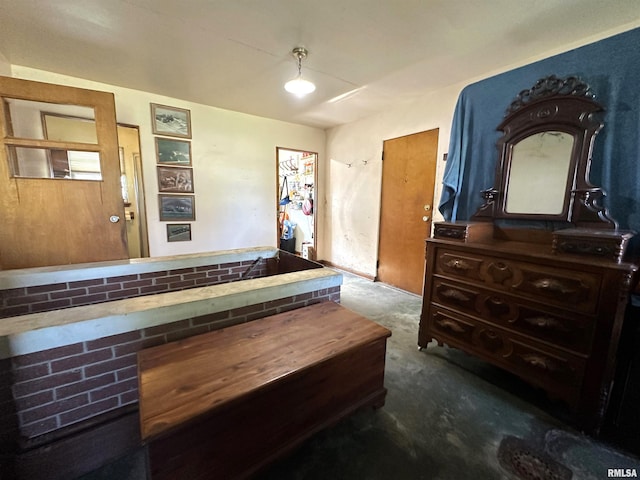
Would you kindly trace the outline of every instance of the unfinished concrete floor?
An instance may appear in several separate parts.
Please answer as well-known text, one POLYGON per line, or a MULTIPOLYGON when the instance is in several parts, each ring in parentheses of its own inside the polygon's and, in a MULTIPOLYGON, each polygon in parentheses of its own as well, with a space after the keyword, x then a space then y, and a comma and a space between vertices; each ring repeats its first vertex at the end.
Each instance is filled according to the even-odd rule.
MULTIPOLYGON (((377 410, 363 410, 313 437, 289 455, 258 475, 259 480, 413 480, 570 479, 596 480, 608 478, 608 469, 633 468, 640 474, 640 460, 629 453, 583 435, 569 427, 563 420, 567 414, 560 405, 555 405, 542 394, 510 375, 453 349, 431 345, 422 352, 416 347, 421 298, 404 292, 345 273, 341 296, 343 305, 390 329, 394 333, 388 342, 385 384, 388 390, 385 407, 377 410)), ((147 478, 144 452, 140 451, 81 478, 85 480, 141 480, 147 478)))

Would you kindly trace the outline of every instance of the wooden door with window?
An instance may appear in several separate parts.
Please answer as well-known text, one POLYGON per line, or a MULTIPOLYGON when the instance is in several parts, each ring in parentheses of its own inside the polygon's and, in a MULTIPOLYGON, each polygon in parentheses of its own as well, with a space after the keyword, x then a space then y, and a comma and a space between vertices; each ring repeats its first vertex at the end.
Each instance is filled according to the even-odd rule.
POLYGON ((383 149, 383 166, 379 242, 377 280, 416 294, 421 294, 424 277, 425 255, 425 239, 430 236, 431 226, 439 129, 435 129, 385 141, 383 149))
POLYGON ((9 269, 103 261, 128 258, 124 220, 124 209, 121 187, 114 99, 111 93, 88 90, 5 77, 0 77, 0 229, 0 268, 9 269), (48 138, 43 119, 46 114, 61 115, 76 119, 85 119, 94 125, 94 133, 53 140, 48 138))

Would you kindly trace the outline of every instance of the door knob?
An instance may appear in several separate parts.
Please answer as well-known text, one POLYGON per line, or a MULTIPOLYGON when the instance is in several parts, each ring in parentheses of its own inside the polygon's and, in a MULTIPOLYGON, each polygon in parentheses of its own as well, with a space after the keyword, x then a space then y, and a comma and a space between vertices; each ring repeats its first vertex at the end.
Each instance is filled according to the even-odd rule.
POLYGON ((422 217, 423 222, 426 222, 431 218, 427 215, 426 215, 422 217))
POLYGON ((118 223, 120 219, 121 218, 117 215, 113 215, 109 217, 109 221, 112 223, 118 223))
POLYGON ((424 206, 424 210, 427 211, 428 211, 432 208, 431 207, 429 204, 425 204, 424 206))

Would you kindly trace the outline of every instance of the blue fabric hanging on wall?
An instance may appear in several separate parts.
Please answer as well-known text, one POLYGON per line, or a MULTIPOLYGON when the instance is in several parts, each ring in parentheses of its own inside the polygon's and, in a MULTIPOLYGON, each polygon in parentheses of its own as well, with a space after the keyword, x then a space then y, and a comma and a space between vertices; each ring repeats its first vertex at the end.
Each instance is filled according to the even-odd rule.
POLYGON ((553 74, 559 77, 576 76, 588 84, 596 95, 595 100, 605 108, 603 119, 604 127, 596 137, 589 180, 592 184, 603 188, 607 195, 603 202, 622 229, 630 229, 640 232, 640 50, 640 28, 638 28, 469 85, 460 94, 454 113, 448 157, 443 180, 444 186, 439 208, 446 220, 468 220, 483 202, 480 191, 494 186, 496 165, 498 158, 496 143, 502 133, 495 129, 502 120, 511 101, 523 90, 530 88, 539 79, 553 74))

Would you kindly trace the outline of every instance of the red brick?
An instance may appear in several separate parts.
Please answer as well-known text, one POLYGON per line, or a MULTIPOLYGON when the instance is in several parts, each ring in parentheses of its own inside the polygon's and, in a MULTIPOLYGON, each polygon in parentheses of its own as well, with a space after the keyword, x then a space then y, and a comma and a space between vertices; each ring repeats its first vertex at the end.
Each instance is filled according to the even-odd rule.
POLYGON ((82 354, 65 358, 51 362, 51 369, 53 373, 56 373, 82 367, 104 361, 113 358, 113 353, 110 347, 99 350, 95 350, 82 354))
POLYGON ((176 290, 194 287, 195 285, 195 281, 193 280, 182 280, 184 281, 174 282, 169 284, 169 289, 172 290, 176 290))
POLYGON ((100 303, 107 301, 107 295, 104 293, 97 293, 99 294, 88 295, 80 297, 72 298, 72 305, 76 306, 81 305, 100 303))
POLYGON ((192 326, 197 326, 211 323, 215 322, 229 318, 230 312, 228 311, 224 311, 222 312, 218 312, 196 317, 191 319, 192 326))
POLYGON ((207 325, 202 325, 202 326, 190 328, 169 333, 166 334, 167 342, 170 342, 179 340, 203 333, 208 333, 209 329, 207 325))
POLYGON ((284 298, 278 299, 266 302, 264 304, 266 309, 268 309, 294 302, 293 301, 293 297, 286 297, 284 298))
POLYGON ((92 403, 102 400, 106 398, 117 396, 127 392, 133 391, 137 391, 138 385, 137 378, 121 382, 110 385, 104 388, 93 390, 90 394, 90 398, 92 403))
POLYGON ((220 278, 221 281, 232 281, 240 279, 240 275, 238 274, 230 274, 226 275, 221 275, 220 278))
POLYGON ((36 293, 49 292, 68 289, 67 283, 58 283, 56 284, 49 284, 37 286, 27 287, 27 293, 29 294, 36 293))
POLYGON ((55 389, 56 400, 71 397, 80 393, 87 392, 114 382, 115 380, 115 373, 109 373, 98 377, 94 377, 64 386, 55 389))
POLYGON ((22 315, 30 313, 30 305, 22 305, 8 308, 0 308, 0 318, 6 318, 14 316, 22 315))
POLYGON ((12 362, 15 369, 23 366, 36 364, 73 355, 75 355, 83 352, 84 348, 82 343, 75 344, 59 347, 38 352, 17 356, 12 358, 12 362))
POLYGON ((148 287, 144 287, 139 290, 142 295, 156 293, 164 291, 168 291, 168 287, 169 288, 167 284, 163 284, 159 285, 153 285, 148 287))
POLYGON ((134 390, 136 391, 131 391, 123 393, 120 397, 120 402, 122 406, 138 402, 139 398, 138 390, 134 390))
POLYGON ((164 335, 156 335, 137 342, 133 342, 126 344, 121 345, 114 347, 116 357, 127 355, 132 353, 136 353, 144 348, 148 348, 166 343, 164 335))
POLYGON ((89 294, 100 293, 118 290, 122 289, 121 288, 121 284, 117 283, 119 284, 113 284, 101 285, 90 287, 87 290, 89 294))
POLYGON ((187 274, 183 275, 183 279, 186 280, 194 280, 206 278, 206 272, 197 272, 199 273, 195 273, 187 274))
POLYGON ((26 289, 24 288, 14 288, 10 289, 0 290, 0 299, 4 299, 17 296, 22 296, 26 295, 26 289))
POLYGON ((52 402, 54 398, 53 390, 45 390, 47 391, 42 391, 35 394, 19 398, 15 400, 15 406, 18 411, 26 410, 32 408, 46 404, 52 402))
POLYGON ((150 278, 153 279, 163 277, 169 275, 169 271, 152 271, 154 272, 143 273, 145 274, 140 274, 140 279, 146 279, 150 278))
POLYGON ((123 282, 122 287, 123 285, 123 289, 147 287, 153 285, 153 280, 151 279, 145 279, 143 280, 139 280, 128 282, 123 282))
POLYGON ((93 279, 71 282, 69 282, 69 288, 87 287, 89 286, 100 285, 104 284, 104 279, 102 278, 95 278, 97 279, 93 279))
POLYGON ((57 292, 50 293, 50 298, 53 299, 75 297, 88 294, 86 288, 77 288, 72 290, 71 289, 57 292))
POLYGON ((251 305, 234 309, 230 311, 231 316, 235 316, 251 314, 259 311, 263 311, 265 307, 265 303, 258 303, 260 304, 251 305))
POLYGON ((155 279, 155 284, 169 284, 169 283, 181 281, 181 277, 178 275, 169 275, 171 276, 160 277, 155 279))
POLYGON ((164 324, 144 329, 144 336, 147 337, 164 334, 178 330, 189 328, 189 319, 181 320, 181 321, 164 324))
POLYGON ((13 382, 17 383, 29 381, 49 375, 51 373, 50 369, 50 365, 47 361, 43 363, 37 364, 15 369, 13 373, 13 382))
POLYGON ((194 267, 190 267, 192 268, 187 268, 171 270, 169 271, 170 275, 182 275, 196 272, 194 267))
POLYGON ((38 302, 41 302, 49 300, 48 294, 44 293, 40 294, 36 294, 17 297, 8 298, 6 302, 7 306, 12 306, 30 304, 38 302))
POLYGON ((294 301, 296 302, 305 301, 310 299, 313 298, 312 292, 308 292, 306 293, 297 295, 294 297, 294 301))
POLYGON ((17 398, 25 396, 58 387, 61 388, 69 388, 67 387, 59 387, 62 385, 67 385, 82 379, 82 375, 80 371, 71 371, 52 375, 39 379, 21 383, 16 383, 13 388, 14 396, 17 398))
POLYGON ((88 393, 83 393, 83 394, 54 402, 32 409, 23 411, 19 414, 22 424, 29 424, 42 419, 49 417, 89 404, 89 397, 88 393))
POLYGON ((139 278, 137 274, 133 274, 131 275, 121 276, 106 278, 106 282, 111 284, 112 283, 119 283, 136 280, 139 278))
POLYGON ((257 319, 266 317, 271 315, 275 315, 279 311, 275 308, 271 308, 273 309, 265 310, 265 311, 253 314, 247 315, 247 321, 251 321, 257 319))
POLYGON ((85 343, 86 348, 88 351, 117 345, 138 340, 143 336, 139 330, 135 330, 133 331, 101 338, 95 340, 87 341, 85 343))
POLYGON ((95 416, 98 414, 106 412, 119 406, 119 399, 112 397, 99 402, 91 403, 85 406, 59 415, 60 427, 69 425, 83 419, 95 416))
POLYGON ((57 417, 51 417, 29 425, 25 425, 20 427, 20 433, 24 436, 28 438, 32 438, 57 429, 58 427, 58 422, 57 417))
POLYGON ((108 293, 108 298, 111 300, 115 299, 119 299, 129 297, 134 297, 139 295, 139 293, 138 289, 127 289, 129 290, 125 290, 113 291, 108 293))
POLYGON ((129 354, 131 355, 124 356, 103 362, 87 366, 84 370, 85 378, 88 378, 115 371, 136 365, 136 354, 129 354))
POLYGON ((204 286, 213 285, 219 283, 219 278, 217 277, 206 277, 204 278, 196 279, 195 282, 196 286, 204 286))
POLYGON ((206 271, 219 269, 219 265, 205 265, 201 266, 195 267, 195 271, 197 272, 201 272, 206 271))
POLYGON ((138 371, 137 364, 131 366, 117 371, 116 374, 117 380, 118 382, 132 378, 135 378, 137 382, 138 371))
POLYGON ((65 308, 71 305, 70 299, 59 299, 59 300, 47 302, 39 303, 35 303, 31 305, 32 312, 40 312, 60 309, 65 308))

